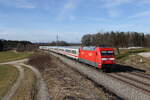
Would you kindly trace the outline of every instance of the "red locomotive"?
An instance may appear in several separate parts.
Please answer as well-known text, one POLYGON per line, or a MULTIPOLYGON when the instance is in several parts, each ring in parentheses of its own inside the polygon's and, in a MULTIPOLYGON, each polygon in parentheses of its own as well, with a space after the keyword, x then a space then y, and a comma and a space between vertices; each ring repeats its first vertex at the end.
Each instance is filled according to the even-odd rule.
POLYGON ((56 47, 52 46, 40 46, 40 49, 48 50, 64 55, 69 57, 80 61, 81 62, 94 66, 100 69, 101 69, 111 68, 110 64, 111 65, 115 64, 115 60, 114 49, 112 48, 95 47, 84 47, 78 48, 70 47, 72 48, 68 47, 58 47, 54 46, 56 47))
POLYGON ((109 65, 115 64, 115 59, 114 52, 113 48, 108 48, 92 47, 82 47, 84 48, 80 48, 79 53, 80 51, 79 56, 79 61, 86 63, 93 66, 97 67, 101 69, 102 68, 109 67, 109 65))

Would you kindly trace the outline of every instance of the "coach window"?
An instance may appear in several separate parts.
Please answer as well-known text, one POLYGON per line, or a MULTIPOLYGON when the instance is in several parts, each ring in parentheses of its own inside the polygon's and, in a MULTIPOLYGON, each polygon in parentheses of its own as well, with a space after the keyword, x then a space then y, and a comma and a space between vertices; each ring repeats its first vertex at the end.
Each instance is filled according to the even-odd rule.
POLYGON ((68 50, 69 53, 71 53, 71 50, 68 50))
POLYGON ((76 54, 76 51, 74 50, 71 51, 73 52, 71 53, 76 54))
POLYGON ((67 49, 66 52, 70 53, 70 50, 67 49))
POLYGON ((65 51, 68 52, 69 52, 67 48, 65 51))

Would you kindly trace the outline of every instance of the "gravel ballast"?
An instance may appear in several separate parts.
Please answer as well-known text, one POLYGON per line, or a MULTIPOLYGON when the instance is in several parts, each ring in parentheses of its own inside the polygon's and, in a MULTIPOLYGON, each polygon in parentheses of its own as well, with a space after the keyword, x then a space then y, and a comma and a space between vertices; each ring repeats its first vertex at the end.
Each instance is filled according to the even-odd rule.
POLYGON ((150 95, 140 91, 132 86, 129 85, 124 83, 125 82, 119 81, 116 79, 111 77, 104 73, 100 72, 99 71, 92 68, 88 67, 87 66, 71 60, 67 58, 51 52, 49 53, 57 57, 67 64, 73 68, 77 70, 81 73, 85 75, 98 84, 102 85, 108 89, 113 92, 120 97, 124 99, 135 100, 150 100, 150 95))

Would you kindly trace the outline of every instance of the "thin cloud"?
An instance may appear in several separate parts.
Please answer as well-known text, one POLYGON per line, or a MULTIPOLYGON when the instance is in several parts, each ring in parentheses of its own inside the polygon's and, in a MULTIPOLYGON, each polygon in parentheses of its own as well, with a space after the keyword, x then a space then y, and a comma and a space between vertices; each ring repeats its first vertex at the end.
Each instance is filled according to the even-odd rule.
POLYGON ((7 32, 2 29, 0 29, 0 35, 7 35, 9 33, 7 32))
POLYGON ((96 21, 101 22, 107 22, 111 21, 111 20, 104 18, 92 17, 78 17, 78 20, 83 21, 94 21, 98 22, 96 21))
POLYGON ((122 11, 119 7, 122 5, 124 5, 132 2, 135 0, 102 0, 103 6, 105 8, 106 8, 108 13, 111 18, 117 17, 121 15, 120 14, 122 13, 122 11))
POLYGON ((6 5, 9 6, 13 6, 17 8, 29 8, 27 9, 35 8, 35 5, 33 3, 26 0, 0 0, 0 4, 6 5))
POLYGON ((150 2, 150 0, 140 0, 140 2, 139 0, 140 4, 149 4, 150 2))
POLYGON ((133 15, 128 18, 130 19, 137 18, 146 17, 150 17, 150 10, 147 10, 149 11, 140 12, 133 15))
POLYGON ((104 7, 108 8, 112 7, 116 7, 121 5, 124 4, 133 2, 135 0, 102 0, 103 4, 104 2, 104 7))
POLYGON ((120 14, 123 12, 121 10, 116 8, 111 8, 113 9, 108 9, 108 13, 111 18, 114 18, 120 16, 120 14))
POLYGON ((57 18, 59 20, 63 20, 67 18, 71 19, 75 19, 75 17, 71 14, 70 13, 74 11, 77 7, 79 2, 79 0, 67 0, 69 1, 65 4, 60 12, 60 13, 57 18))

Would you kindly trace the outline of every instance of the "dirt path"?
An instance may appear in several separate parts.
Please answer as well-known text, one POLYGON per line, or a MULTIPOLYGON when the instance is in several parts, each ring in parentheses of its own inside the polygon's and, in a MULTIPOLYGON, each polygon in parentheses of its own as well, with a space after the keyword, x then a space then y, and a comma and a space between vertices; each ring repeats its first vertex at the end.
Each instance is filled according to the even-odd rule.
POLYGON ((24 59, 20 60, 12 61, 8 62, 0 63, 0 65, 11 64, 12 65, 16 65, 14 64, 18 65, 16 64, 21 63, 28 61, 28 59, 24 59))
POLYGON ((19 76, 16 82, 12 87, 9 92, 8 90, 8 94, 7 92, 6 95, 1 99, 4 100, 10 100, 11 98, 16 92, 24 78, 24 69, 18 65, 14 65, 19 71, 19 76))
POLYGON ((31 66, 24 64, 22 63, 24 62, 28 60, 29 59, 24 59, 22 60, 12 61, 10 62, 0 63, 0 65, 10 64, 16 66, 14 67, 18 68, 20 75, 16 82, 12 87, 10 91, 8 91, 8 93, 1 99, 4 100, 10 100, 11 98, 15 93, 19 87, 22 81, 23 81, 24 75, 24 69, 21 67, 24 66, 32 70, 35 74, 37 79, 37 84, 36 82, 37 86, 37 89, 36 100, 50 100, 50 96, 49 95, 47 86, 42 77, 41 73, 35 68, 31 66))
POLYGON ((37 78, 37 91, 38 89, 36 100, 50 100, 50 96, 49 95, 47 86, 42 77, 41 73, 35 68, 31 66, 21 63, 20 65, 24 66, 31 69, 35 74, 37 78))

